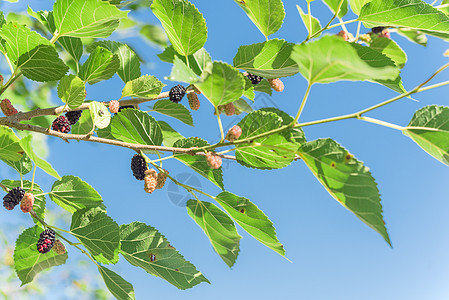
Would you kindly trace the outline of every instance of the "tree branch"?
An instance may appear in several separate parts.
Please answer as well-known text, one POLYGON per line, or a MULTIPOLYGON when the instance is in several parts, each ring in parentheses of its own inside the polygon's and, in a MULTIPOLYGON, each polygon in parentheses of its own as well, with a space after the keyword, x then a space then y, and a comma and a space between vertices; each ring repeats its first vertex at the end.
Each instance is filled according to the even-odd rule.
MULTIPOLYGON (((15 115, 11 117, 14 121, 30 120, 35 117, 53 115, 58 115, 65 112, 76 110, 84 110, 89 109, 89 103, 85 103, 75 109, 71 109, 65 105, 61 106, 54 107, 42 109, 37 109, 27 112, 19 112, 15 115)), ((139 98, 127 100, 119 100, 121 106, 128 105, 136 105, 147 102, 162 99, 169 97, 169 92, 164 92, 153 98, 139 98)), ((104 102, 102 103, 106 104, 109 102, 104 102)))

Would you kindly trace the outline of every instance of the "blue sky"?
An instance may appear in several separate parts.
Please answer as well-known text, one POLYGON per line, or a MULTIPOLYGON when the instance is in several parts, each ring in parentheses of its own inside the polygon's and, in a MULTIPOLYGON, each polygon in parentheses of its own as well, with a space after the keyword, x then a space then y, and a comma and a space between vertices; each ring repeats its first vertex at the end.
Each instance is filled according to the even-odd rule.
MULTIPOLYGON (((132 151, 115 147, 72 142, 68 144, 56 139, 48 139, 51 153, 48 159, 61 175, 76 175, 92 185, 103 197, 110 216, 120 224, 138 221, 154 226, 190 261, 211 281, 211 285, 204 283, 185 291, 180 291, 163 280, 129 265, 122 257, 116 266, 111 267, 134 285, 137 299, 273 299, 333 299, 338 300, 449 299, 449 205, 447 189, 449 177, 449 168, 428 155, 404 135, 394 130, 354 120, 350 120, 305 128, 308 140, 329 137, 335 139, 369 167, 379 186, 386 224, 393 244, 393 249, 376 233, 337 203, 318 182, 304 164, 299 161, 284 169, 269 171, 247 169, 233 162, 225 165, 224 176, 226 189, 237 195, 246 197, 259 206, 274 223, 279 238, 291 263, 258 242, 239 228, 242 237, 239 258, 230 270, 213 250, 206 236, 188 215, 185 208, 174 203, 166 188, 149 195, 144 192, 142 183, 133 178, 129 167, 132 151)), ((205 47, 214 59, 231 63, 239 46, 264 41, 263 36, 233 1, 198 0, 193 2, 206 18, 209 34, 205 47)), ((394 96, 394 92, 373 83, 340 82, 333 84, 314 86, 301 120, 307 121, 354 112, 394 96)), ((413 44, 393 33, 393 37, 408 53, 408 61, 402 73, 405 88, 410 89, 423 81, 448 60, 442 54, 448 48, 445 42, 430 37, 427 48, 413 44)), ((369 116, 406 126, 416 110, 431 104, 447 105, 449 87, 414 95, 416 101, 405 99, 373 112, 369 116)), ((185 136, 199 136, 216 143, 218 136, 218 128, 209 103, 203 98, 199 112, 193 112, 195 128, 155 114, 156 119, 167 120, 185 136)), ((283 79, 286 87, 284 93, 274 93, 271 100, 278 108, 295 115, 306 87, 306 80, 299 75, 283 79)), ((299 3, 305 9, 306 1, 289 1, 284 1, 286 12, 285 25, 271 38, 281 38, 297 43, 305 39, 306 33, 295 7, 299 3)), ((158 60, 159 49, 152 48, 135 37, 124 38, 150 63, 141 71, 162 78, 169 75, 171 66, 158 60)), ((123 85, 116 75, 113 80, 88 87, 88 99, 103 101, 118 98, 123 85)), ((169 161, 163 165, 171 174, 195 179, 209 194, 218 194, 220 190, 179 162, 169 161)), ((2 4, 2 11, 20 10, 29 5, 35 10, 44 9, 51 10, 51 1, 21 1, 16 4, 2 4)), ((25 226, 32 226, 32 222, 17 209, 12 213, 0 210, 0 223, 10 226, 19 220, 25 226)), ((313 14, 325 23, 332 16, 320 0, 312 3, 313 14)), ((145 22, 159 24, 150 9, 131 16, 145 22)), ((48 191, 54 180, 38 171, 37 182, 48 191)), ((0 179, 14 179, 18 177, 0 163, 0 179)), ((240 118, 224 117, 224 124, 236 124, 240 118)), ((448 79, 447 71, 436 78, 434 83, 448 79)), ((77 250, 69 248, 69 254, 74 255, 77 250)), ((54 104, 60 103, 57 97, 53 95, 54 104)), ((165 82, 170 87, 175 83, 165 82)), ((41 276, 51 277, 50 273, 41 276)))

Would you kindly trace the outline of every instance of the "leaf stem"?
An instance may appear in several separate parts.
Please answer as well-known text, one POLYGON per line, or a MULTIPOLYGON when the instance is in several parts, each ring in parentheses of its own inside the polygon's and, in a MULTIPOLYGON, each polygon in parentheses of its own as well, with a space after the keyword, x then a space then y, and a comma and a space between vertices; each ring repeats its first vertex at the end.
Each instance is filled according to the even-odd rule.
MULTIPOLYGON (((324 31, 328 29, 329 29, 351 23, 357 21, 357 19, 352 20, 344 22, 341 22, 337 24, 331 26, 330 24, 337 18, 344 0, 340 0, 339 4, 335 12, 335 13, 328 23, 326 24, 327 25, 315 33, 311 35, 309 34, 306 40, 301 43, 303 43, 307 42, 309 40, 314 37, 319 35, 320 34, 324 31)), ((310 32, 312 27, 311 26, 311 21, 310 24, 310 32)), ((309 2, 308 0, 308 4, 310 4, 309 2)), ((309 14, 310 16, 310 11, 309 14)))
POLYGON ((312 21, 311 10, 310 1, 308 0, 307 1, 308 17, 309 27, 307 39, 308 41, 311 37, 312 29, 312 21))
POLYGON ((401 126, 387 122, 380 120, 368 117, 361 116, 357 119, 372 123, 387 127, 398 130, 403 131, 405 128, 401 126))
POLYGON ((33 190, 35 179, 35 175, 37 167, 37 166, 35 163, 34 165, 32 179, 31 186, 29 191, 32 192, 33 190))
POLYGON ((5 189, 8 193, 10 190, 10 189, 6 187, 6 186, 1 183, 0 182, 0 186, 4 191, 5 189))
POLYGON ((4 53, 4 56, 6 60, 8 65, 11 72, 11 76, 13 76, 14 72, 14 69, 10 60, 6 53, 4 53))
POLYGON ((297 123, 298 120, 303 111, 309 95, 312 86, 313 85, 309 82, 304 96, 299 109, 295 118, 293 122, 292 121, 292 125, 297 123))
POLYGON ((363 22, 359 21, 358 23, 356 35, 354 42, 357 42, 359 38, 361 26, 361 23, 363 22))
POLYGON ((221 138, 220 143, 224 142, 224 137, 225 139, 224 134, 223 127, 220 116, 220 113, 218 109, 218 106, 214 106, 215 108, 215 110, 218 122, 220 132, 221 136, 221 138))

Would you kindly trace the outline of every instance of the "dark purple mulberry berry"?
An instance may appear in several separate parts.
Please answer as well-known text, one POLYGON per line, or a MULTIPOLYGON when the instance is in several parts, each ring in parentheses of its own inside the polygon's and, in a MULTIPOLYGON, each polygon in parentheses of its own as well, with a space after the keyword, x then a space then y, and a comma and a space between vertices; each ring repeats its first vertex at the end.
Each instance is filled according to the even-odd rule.
POLYGON ((77 123, 81 116, 82 112, 81 110, 77 110, 75 111, 71 111, 66 113, 66 115, 65 115, 71 126, 77 123))
POLYGON ((257 85, 258 84, 263 80, 263 77, 249 73, 247 71, 246 76, 249 80, 250 78, 250 80, 253 85, 257 85))
POLYGON ((371 33, 377 34, 381 34, 386 27, 382 27, 380 26, 378 27, 373 27, 371 31, 373 32, 371 33))
POLYGON ((50 229, 45 229, 40 235, 40 237, 37 243, 37 248, 38 252, 44 254, 50 251, 52 248, 55 242, 55 233, 54 231, 50 229))
POLYGON ((132 105, 123 105, 125 106, 120 106, 118 110, 118 112, 123 111, 121 110, 132 108, 130 109, 135 109, 136 107, 132 105))
POLYGON ((56 131, 58 131, 62 133, 66 133, 70 132, 71 128, 71 126, 69 120, 64 116, 59 116, 53 121, 52 125, 52 129, 56 131))
POLYGON ((16 187, 12 189, 3 197, 3 206, 8 210, 12 210, 17 205, 18 205, 24 196, 25 195, 25 191, 20 187, 16 187))
POLYGON ((138 154, 135 154, 132 159, 131 163, 131 167, 133 174, 134 177, 138 180, 144 180, 145 176, 145 172, 148 168, 147 164, 142 156, 138 154))
POLYGON ((179 103, 185 95, 186 93, 186 88, 181 85, 177 85, 177 86, 172 87, 169 92, 169 98, 172 102, 177 103, 179 103))

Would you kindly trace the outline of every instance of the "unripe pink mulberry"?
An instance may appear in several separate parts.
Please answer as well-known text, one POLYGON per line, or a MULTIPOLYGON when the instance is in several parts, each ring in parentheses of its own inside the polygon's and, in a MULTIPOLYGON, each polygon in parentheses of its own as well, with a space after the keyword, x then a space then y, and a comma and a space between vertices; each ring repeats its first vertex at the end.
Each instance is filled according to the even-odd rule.
POLYGON ((349 37, 347 32, 344 30, 342 30, 336 35, 341 37, 346 41, 348 41, 349 37))
POLYGON ((66 249, 64 245, 60 240, 56 240, 54 244, 52 249, 57 253, 55 254, 62 255, 66 253, 66 249))
POLYGON ((200 102, 196 93, 188 93, 187 96, 190 108, 195 111, 198 110, 200 106, 200 102))
POLYGON ((206 157, 207 163, 210 167, 214 169, 218 169, 221 167, 222 163, 222 159, 220 156, 213 152, 208 152, 207 154, 206 152, 206 157))
POLYGON ((10 116, 14 115, 18 113, 18 111, 14 108, 9 99, 2 99, 0 103, 0 107, 5 116, 10 116))
POLYGON ((111 113, 118 113, 119 109, 120 106, 119 101, 115 100, 111 100, 109 103, 109 109, 111 113))
POLYGON ((282 92, 284 89, 284 85, 282 81, 278 78, 274 79, 268 79, 269 82, 271 86, 274 90, 278 92, 282 92))
POLYGON ((235 108, 233 103, 229 103, 224 106, 224 111, 227 116, 233 116, 235 113, 235 108))
POLYGON ((35 198, 34 194, 30 193, 25 193, 24 197, 22 198, 20 206, 21 210, 25 213, 29 213, 33 208, 34 202, 35 202, 35 198))
POLYGON ((2 86, 4 82, 4 79, 2 75, 0 75, 0 86, 2 86))
POLYGON ((144 188, 146 192, 151 194, 156 189, 157 185, 157 177, 158 177, 157 173, 154 169, 150 169, 145 171, 144 184, 144 188))
POLYGON ((157 182, 156 189, 162 189, 165 184, 167 178, 167 174, 169 174, 169 172, 168 171, 164 169, 165 173, 163 172, 158 173, 157 178, 157 182))
POLYGON ((226 139, 230 141, 231 142, 233 142, 241 136, 242 132, 241 126, 235 125, 230 129, 226 135, 226 139))

